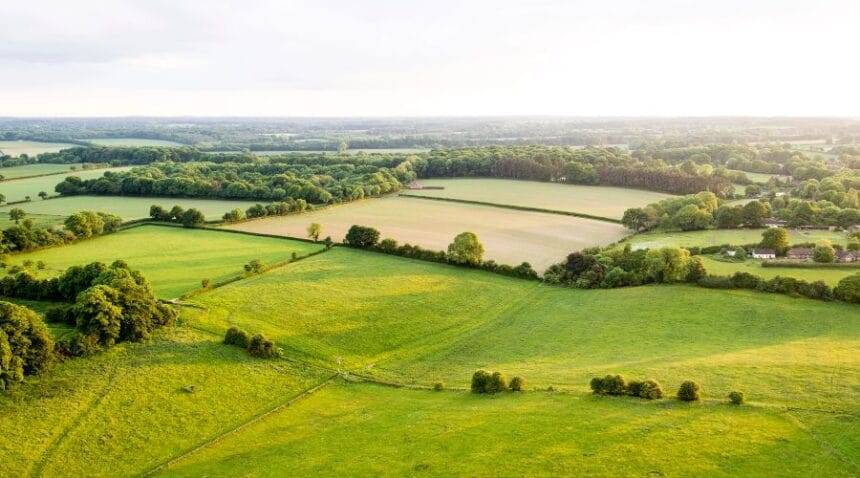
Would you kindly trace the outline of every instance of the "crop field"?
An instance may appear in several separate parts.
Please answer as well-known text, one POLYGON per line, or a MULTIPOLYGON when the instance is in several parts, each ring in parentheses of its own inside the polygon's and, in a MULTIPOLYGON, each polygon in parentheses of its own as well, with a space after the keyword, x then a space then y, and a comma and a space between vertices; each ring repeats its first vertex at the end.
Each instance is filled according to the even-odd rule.
MULTIPOLYGON (((713 229, 715 230, 661 232, 663 231, 648 232, 631 236, 628 240, 634 248, 687 247, 700 247, 724 245, 739 245, 760 243, 764 229, 713 229)), ((818 230, 807 230, 789 229, 789 243, 795 244, 828 240, 835 244, 845 244, 848 238, 845 233, 836 231, 818 230)))
POLYGON ((52 174, 56 174, 70 171, 73 166, 80 168, 80 164, 55 164, 46 163, 42 164, 32 164, 20 166, 8 167, 0 168, 0 175, 3 175, 6 180, 39 175, 52 174))
POLYGON ((5 194, 7 202, 20 201, 24 200, 28 196, 35 201, 41 201, 38 197, 38 193, 43 191, 52 196, 57 194, 54 187, 69 176, 76 176, 82 179, 88 179, 99 178, 107 171, 112 171, 116 172, 130 169, 130 167, 119 167, 117 168, 74 171, 67 174, 55 174, 46 176, 27 178, 10 181, 5 181, 0 184, 0 193, 5 194))
POLYGON ((127 220, 149 217, 149 210, 151 205, 159 205, 169 210, 175 204, 185 208, 197 208, 205 215, 208 220, 220 219, 224 213, 236 208, 245 210, 256 202, 243 201, 154 197, 110 196, 70 196, 45 200, 35 199, 31 202, 10 206, 0 207, 0 215, 5 216, 11 207, 17 207, 32 215, 55 216, 61 220, 71 214, 83 210, 95 211, 115 214, 127 220))
POLYGON ((860 371, 860 320, 854 306, 743 291, 717 291, 684 286, 655 286, 609 290, 562 289, 477 271, 340 248, 193 296, 197 308, 184 308, 179 324, 149 343, 121 345, 92 357, 68 361, 0 399, 0 450, 8 474, 58 476, 137 475, 152 471, 165 476, 279 476, 285 470, 304 475, 483 475, 495 465, 499 475, 768 475, 774 470, 793 475, 851 476, 857 473, 856 452, 860 439, 854 421, 860 407, 854 388, 860 371), (660 380, 670 398, 656 401, 591 396, 587 380, 608 373, 660 380), (284 360, 253 360, 244 351, 220 343, 230 325, 268 334, 285 353, 284 360), (477 397, 466 390, 471 373, 478 367, 526 377, 526 392, 477 397), (670 397, 684 378, 702 384, 704 400, 686 405, 670 397), (749 403, 739 408, 725 404, 725 395, 733 388, 746 392, 749 403), (369 383, 378 380, 407 384, 405 389, 369 383), (446 384, 443 392, 426 389, 436 381, 446 384), (330 380, 335 369, 351 378, 330 380), (304 389, 314 392, 295 400, 304 389))
POLYGON ((606 222, 552 214, 520 211, 494 207, 401 197, 389 197, 352 202, 299 215, 261 219, 227 227, 231 229, 306 238, 306 228, 312 221, 322 225, 322 237, 330 235, 335 242, 340 242, 350 227, 355 224, 376 227, 381 233, 381 238, 392 238, 401 243, 409 243, 436 250, 445 250, 457 234, 466 231, 475 232, 486 249, 485 258, 505 264, 517 265, 526 260, 540 273, 549 265, 557 262, 571 252, 585 247, 611 243, 625 237, 626 231, 621 225, 606 222))
POLYGON ((90 138, 82 140, 92 144, 104 146, 184 146, 188 146, 181 143, 165 140, 138 138, 90 138))
POLYGON ((701 256, 708 273, 718 275, 731 275, 737 272, 746 272, 766 279, 770 279, 777 276, 797 278, 811 282, 821 280, 833 287, 844 277, 860 272, 860 268, 835 267, 829 268, 817 267, 813 268, 795 267, 763 267, 760 260, 750 259, 743 262, 730 262, 718 260, 707 256, 701 256))
POLYGON ((634 207, 641 207, 673 196, 672 195, 647 191, 603 186, 588 186, 541 182, 498 179, 460 179, 423 179, 418 182, 424 186, 444 187, 444 189, 407 190, 403 192, 413 195, 485 202, 506 205, 512 205, 586 214, 620 220, 625 210, 634 207))
POLYGON ((245 264, 254 259, 259 259, 268 264, 288 260, 294 252, 300 257, 323 247, 314 244, 277 238, 258 237, 200 229, 189 230, 181 228, 149 225, 137 227, 58 248, 50 248, 13 256, 12 264, 19 264, 26 260, 43 261, 47 264, 47 269, 39 273, 46 275, 55 275, 73 265, 80 265, 96 261, 107 263, 120 259, 127 261, 131 268, 141 270, 152 284, 158 296, 164 298, 173 298, 200 287, 201 279, 208 278, 213 284, 240 275, 245 264))
POLYGON ((51 152, 57 152, 63 149, 75 147, 75 144, 63 143, 42 142, 18 140, 0 140, 0 154, 15 157, 25 154, 29 156, 34 156, 42 153, 51 152))

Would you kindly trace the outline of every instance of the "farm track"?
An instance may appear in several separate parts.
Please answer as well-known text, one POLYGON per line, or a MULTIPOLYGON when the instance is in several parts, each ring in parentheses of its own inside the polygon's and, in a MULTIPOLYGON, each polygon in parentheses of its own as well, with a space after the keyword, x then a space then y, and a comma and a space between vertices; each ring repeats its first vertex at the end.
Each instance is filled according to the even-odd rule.
POLYGON ((120 368, 115 366, 111 372, 111 375, 102 389, 92 401, 68 425, 64 427, 63 431, 54 438, 45 450, 40 459, 33 467, 30 476, 35 477, 43 476, 45 466, 49 464, 51 458, 63 443, 68 435, 75 431, 80 425, 101 403, 110 391, 120 368))

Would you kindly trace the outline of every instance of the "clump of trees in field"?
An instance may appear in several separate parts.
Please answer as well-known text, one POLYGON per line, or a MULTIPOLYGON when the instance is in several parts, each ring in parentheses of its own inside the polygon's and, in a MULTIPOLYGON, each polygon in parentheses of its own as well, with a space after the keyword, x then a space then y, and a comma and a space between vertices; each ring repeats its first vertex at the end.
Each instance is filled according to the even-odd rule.
POLYGON ((205 223, 205 216, 202 212, 195 208, 190 208, 186 210, 179 205, 175 205, 169 210, 157 205, 152 205, 149 212, 150 218, 157 221, 177 223, 181 224, 185 227, 199 227, 205 223))
POLYGON ((491 373, 484 370, 478 370, 472 376, 470 389, 472 393, 481 394, 493 394, 508 391, 516 392, 522 391, 525 385, 524 378, 517 376, 512 378, 509 384, 506 376, 502 373, 497 371, 491 373))
POLYGON ((122 219, 118 216, 101 212, 81 211, 73 214, 66 219, 63 228, 57 227, 37 227, 26 216, 24 211, 18 208, 10 210, 10 218, 16 223, 0 232, 0 254, 11 252, 23 252, 39 248, 66 244, 79 240, 117 231, 122 224, 122 219))
POLYGON ((54 342, 50 334, 40 316, 30 309, 0 300, 0 390, 6 390, 15 384, 23 381, 25 376, 36 374, 47 368, 54 360, 54 342))
POLYGON ((661 386, 657 381, 650 379, 643 381, 634 381, 626 382, 624 378, 620 375, 607 375, 603 377, 596 377, 592 378, 589 384, 593 393, 599 395, 605 395, 618 396, 627 395, 651 400, 658 399, 663 397, 663 391, 661 386))
POLYGON ((260 358, 273 358, 282 356, 283 352, 280 348, 276 347, 273 342, 263 335, 259 334, 252 335, 240 328, 232 325, 225 334, 223 343, 245 349, 250 355, 260 358))

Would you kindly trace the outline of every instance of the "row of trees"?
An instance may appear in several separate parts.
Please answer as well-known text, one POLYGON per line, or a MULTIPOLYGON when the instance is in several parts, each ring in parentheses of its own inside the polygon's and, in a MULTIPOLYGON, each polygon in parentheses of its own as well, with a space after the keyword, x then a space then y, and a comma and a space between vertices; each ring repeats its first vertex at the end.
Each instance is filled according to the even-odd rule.
MULTIPOLYGON (((256 204, 243 211, 242 209, 236 208, 224 214, 222 218, 225 222, 233 223, 248 219, 272 216, 281 216, 305 211, 309 207, 306 201, 302 199, 295 200, 291 198, 286 201, 279 202, 266 205, 260 204, 256 204)), ((318 232, 317 237, 313 240, 318 240, 318 232)))
POLYGON ((507 391, 516 392, 524 391, 525 386, 525 381, 522 377, 516 376, 508 382, 507 377, 502 373, 497 371, 492 373, 482 370, 477 370, 472 376, 470 389, 472 393, 481 394, 493 394, 507 391))
POLYGON ((26 213, 21 209, 13 208, 10 212, 10 217, 16 224, 0 232, 0 254, 11 252, 21 252, 39 248, 67 244, 77 240, 114 232, 118 230, 122 223, 122 219, 118 216, 101 212, 81 211, 70 215, 64 222, 64 228, 52 227, 37 227, 31 220, 26 217, 26 213))
POLYGON ((283 352, 280 348, 276 347, 273 341, 272 341, 262 334, 256 334, 252 335, 240 328, 232 325, 226 332, 223 342, 225 344, 235 346, 247 350, 250 355, 260 358, 273 358, 282 356, 283 352))

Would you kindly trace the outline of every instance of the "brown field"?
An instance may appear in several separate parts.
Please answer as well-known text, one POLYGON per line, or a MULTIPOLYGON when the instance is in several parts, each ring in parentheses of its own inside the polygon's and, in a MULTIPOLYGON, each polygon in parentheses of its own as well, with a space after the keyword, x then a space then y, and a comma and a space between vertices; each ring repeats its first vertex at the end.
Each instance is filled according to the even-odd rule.
POLYGON ((247 231, 306 238, 306 227, 313 222, 321 223, 324 236, 330 235, 335 242, 340 242, 351 225, 356 224, 375 227, 380 230, 382 238, 392 238, 401 243, 410 243, 437 250, 445 249, 457 234, 464 231, 471 231, 478 235, 486 250, 485 258, 512 265, 527 261, 540 273, 549 265, 559 261, 569 253, 590 246, 614 242, 625 236, 626 230, 618 224, 560 215, 519 211, 495 207, 432 201, 402 197, 387 197, 356 202, 327 208, 300 215, 262 219, 226 227, 247 231))

